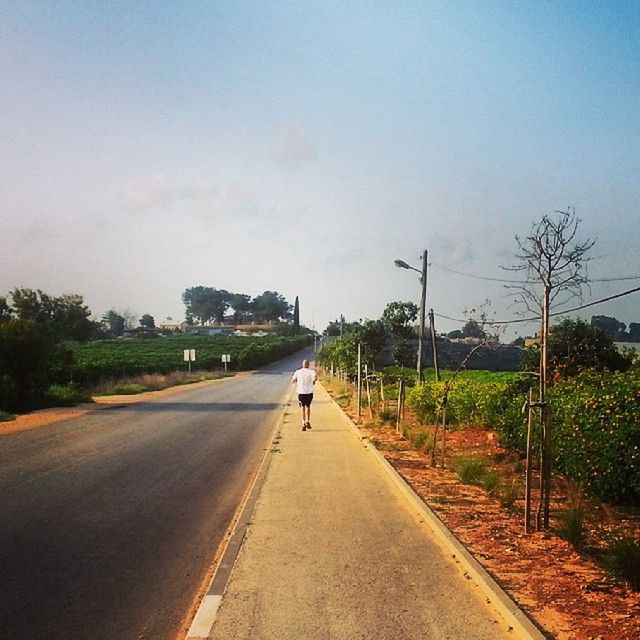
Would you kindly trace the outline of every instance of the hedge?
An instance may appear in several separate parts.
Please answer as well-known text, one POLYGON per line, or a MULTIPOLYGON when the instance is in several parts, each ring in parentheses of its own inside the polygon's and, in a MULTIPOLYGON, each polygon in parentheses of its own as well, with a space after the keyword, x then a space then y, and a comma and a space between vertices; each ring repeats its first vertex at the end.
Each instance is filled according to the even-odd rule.
MULTIPOLYGON (((640 501, 640 367, 636 366, 625 373, 585 372, 575 377, 558 383, 548 391, 548 400, 552 417, 552 450, 554 470, 582 484, 588 492, 606 501, 631 503, 640 501)), ((524 452, 526 444, 525 415, 521 412, 532 380, 523 377, 510 382, 481 382, 462 380, 456 382, 450 392, 447 408, 447 419, 451 424, 490 426, 497 430, 504 446, 524 452)), ((422 422, 433 421, 443 396, 445 383, 428 383, 411 389, 406 401, 422 422)))

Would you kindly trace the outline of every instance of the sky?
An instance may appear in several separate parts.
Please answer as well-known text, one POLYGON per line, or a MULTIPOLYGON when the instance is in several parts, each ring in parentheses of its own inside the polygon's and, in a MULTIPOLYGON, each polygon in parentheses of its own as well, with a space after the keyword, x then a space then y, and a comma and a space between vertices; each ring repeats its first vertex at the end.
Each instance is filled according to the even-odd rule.
MULTIPOLYGON (((640 276, 640 3, 635 1, 339 1, 95 2, 3 0, 0 13, 0 297, 15 287, 40 289, 51 295, 81 293, 96 319, 110 309, 181 321, 186 313, 180 296, 187 287, 202 285, 255 296, 266 290, 279 292, 292 303, 299 295, 301 323, 320 330, 342 314, 348 321, 379 318, 389 301, 420 301, 419 274, 393 267, 398 258, 420 269, 423 250, 429 251, 427 307, 435 310, 437 331, 459 329, 466 312, 490 301, 489 315, 497 321, 516 318, 519 309, 503 284, 482 278, 513 278, 501 268, 516 263, 517 243, 541 217, 573 206, 580 221, 578 238, 596 240, 588 273, 595 280, 640 276)), ((640 292, 574 315, 610 314, 625 323, 640 322, 640 292)), ((594 282, 584 292, 584 303, 640 286, 639 281, 594 282)), ((533 334, 536 324, 508 325, 507 336, 533 334)))

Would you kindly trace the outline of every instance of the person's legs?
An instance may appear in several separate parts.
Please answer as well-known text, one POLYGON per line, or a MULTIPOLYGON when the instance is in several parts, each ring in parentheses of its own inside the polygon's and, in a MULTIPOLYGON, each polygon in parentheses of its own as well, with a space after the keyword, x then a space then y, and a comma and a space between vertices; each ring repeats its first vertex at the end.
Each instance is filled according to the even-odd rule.
POLYGON ((299 403, 301 407, 302 427, 303 431, 310 427, 309 421, 310 417, 310 412, 311 394, 299 394, 299 403))
POLYGON ((305 413, 306 408, 302 401, 298 401, 301 409, 301 413, 302 427, 304 431, 306 428, 306 411, 305 413))

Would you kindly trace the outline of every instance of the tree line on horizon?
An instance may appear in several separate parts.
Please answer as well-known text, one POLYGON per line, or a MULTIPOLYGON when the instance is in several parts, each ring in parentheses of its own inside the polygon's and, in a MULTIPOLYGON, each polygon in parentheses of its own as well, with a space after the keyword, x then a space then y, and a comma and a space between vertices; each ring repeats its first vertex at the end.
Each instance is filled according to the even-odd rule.
POLYGON ((248 294, 230 292, 224 289, 217 289, 213 287, 200 285, 188 288, 182 293, 182 299, 186 309, 186 324, 196 324, 205 325, 213 323, 222 324, 229 320, 234 322, 243 324, 258 323, 278 323, 299 320, 299 305, 297 296, 295 305, 291 305, 284 297, 276 291, 266 291, 252 298, 248 294))

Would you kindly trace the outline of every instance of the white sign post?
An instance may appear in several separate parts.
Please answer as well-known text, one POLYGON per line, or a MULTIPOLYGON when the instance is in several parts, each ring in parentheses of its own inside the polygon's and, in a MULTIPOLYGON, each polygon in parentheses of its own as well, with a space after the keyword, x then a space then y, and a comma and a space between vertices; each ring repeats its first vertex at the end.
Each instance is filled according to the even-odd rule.
POLYGON ((191 372, 191 362, 195 362, 196 358, 196 354, 195 349, 185 349, 183 352, 183 357, 184 361, 188 362, 188 370, 190 374, 191 372))
POLYGON ((223 354, 221 359, 224 364, 225 370, 225 374, 227 371, 228 362, 229 363, 231 362, 231 358, 230 354, 223 354))

